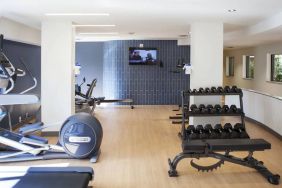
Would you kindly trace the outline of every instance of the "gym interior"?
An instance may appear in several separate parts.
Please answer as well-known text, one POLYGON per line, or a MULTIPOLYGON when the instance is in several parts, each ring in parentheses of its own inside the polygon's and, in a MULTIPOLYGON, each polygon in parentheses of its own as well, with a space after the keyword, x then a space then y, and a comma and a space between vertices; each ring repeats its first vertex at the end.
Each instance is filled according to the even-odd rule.
POLYGON ((282 170, 281 160, 282 152, 282 0, 216 0, 212 1, 204 0, 155 0, 149 1, 109 0, 98 1, 94 0, 54 0, 38 1, 2 0, 0 6, 0 188, 31 188, 81 188, 85 187, 122 188, 156 187, 165 188, 196 187, 279 187, 282 170))

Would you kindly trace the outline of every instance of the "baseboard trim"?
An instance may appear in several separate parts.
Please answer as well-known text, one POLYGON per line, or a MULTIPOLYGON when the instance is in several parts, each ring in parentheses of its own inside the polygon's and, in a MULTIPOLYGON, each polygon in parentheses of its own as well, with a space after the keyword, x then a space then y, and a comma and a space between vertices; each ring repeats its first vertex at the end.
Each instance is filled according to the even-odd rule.
POLYGON ((43 131, 45 132, 41 132, 41 136, 52 137, 58 137, 59 136, 59 132, 57 131, 43 131))
POLYGON ((266 125, 251 118, 247 117, 245 117, 245 119, 258 125, 275 136, 276 137, 280 139, 281 141, 282 139, 282 135, 281 135, 272 129, 270 128, 266 125))

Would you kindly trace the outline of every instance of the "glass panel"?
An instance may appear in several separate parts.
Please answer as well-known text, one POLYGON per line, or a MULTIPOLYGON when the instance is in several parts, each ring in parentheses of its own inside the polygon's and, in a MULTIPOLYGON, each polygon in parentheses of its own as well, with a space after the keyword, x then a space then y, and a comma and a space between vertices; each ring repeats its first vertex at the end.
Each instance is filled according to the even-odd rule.
POLYGON ((255 57, 253 56, 246 56, 246 78, 254 78, 254 71, 255 57))
POLYGON ((229 76, 234 76, 234 57, 229 57, 229 76))
POLYGON ((271 80, 273 81, 282 82, 282 54, 276 55, 277 54, 273 54, 271 57, 271 80))

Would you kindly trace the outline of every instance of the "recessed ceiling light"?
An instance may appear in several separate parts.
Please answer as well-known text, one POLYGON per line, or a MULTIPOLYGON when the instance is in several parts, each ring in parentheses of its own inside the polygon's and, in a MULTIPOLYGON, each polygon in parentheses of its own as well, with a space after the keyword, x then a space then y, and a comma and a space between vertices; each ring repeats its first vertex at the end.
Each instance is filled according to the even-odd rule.
POLYGON ((104 25, 90 24, 75 24, 72 26, 77 27, 114 27, 117 25, 112 24, 104 25))
POLYGON ((134 33, 136 32, 130 32, 127 34, 132 35, 136 34, 134 33))
POLYGON ((187 35, 179 35, 180 38, 187 38, 189 36, 187 35))
POLYGON ((78 42, 82 42, 86 41, 84 42, 91 41, 106 41, 115 40, 119 40, 122 38, 119 36, 105 36, 107 37, 103 36, 83 36, 82 38, 78 38, 81 40, 77 40, 77 37, 75 40, 78 42))
POLYGON ((107 13, 46 13, 45 16, 108 16, 111 14, 107 13))
POLYGON ((229 9, 228 12, 236 12, 238 10, 234 9, 229 9))
POLYGON ((94 32, 90 32, 88 33, 78 33, 81 35, 116 35, 119 33, 115 32, 106 32, 98 33, 94 32))

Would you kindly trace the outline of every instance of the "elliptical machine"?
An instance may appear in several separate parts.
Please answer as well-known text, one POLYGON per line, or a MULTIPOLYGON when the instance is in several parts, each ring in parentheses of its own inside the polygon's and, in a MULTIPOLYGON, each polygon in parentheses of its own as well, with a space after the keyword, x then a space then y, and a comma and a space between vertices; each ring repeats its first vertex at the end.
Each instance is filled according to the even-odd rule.
POLYGON ((36 108, 33 110, 36 111, 37 106, 39 110, 39 98, 35 95, 31 95, 25 94, 28 92, 32 90, 37 87, 37 81, 36 77, 32 74, 28 67, 22 58, 19 59, 21 64, 24 68, 25 69, 20 69, 14 66, 13 64, 5 54, 3 48, 3 44, 4 36, 0 34, 0 95, 1 93, 0 100, 0 105, 4 105, 1 108, 0 112, 2 111, 3 119, 4 117, 4 111, 6 116, 8 117, 8 121, 9 127, 11 132, 12 130, 12 125, 10 113, 12 106, 8 107, 4 107, 10 105, 18 105, 25 104, 23 105, 31 104, 35 106, 36 103, 36 108), (33 80, 33 84, 29 87, 25 89, 18 94, 6 95, 9 93, 15 88, 16 80, 20 77, 26 76, 27 75, 33 80))
MULTIPOLYGON (((19 129, 19 133, 12 132, 12 127, 10 124, 10 130, 0 128, 0 144, 2 145, 0 155, 0 162, 13 162, 37 160, 58 159, 68 159, 73 158, 77 159, 86 158, 90 158, 90 162, 96 162, 100 152, 100 146, 102 141, 103 133, 102 127, 99 121, 94 117, 86 113, 79 113, 68 118, 63 124, 59 133, 59 142, 55 145, 49 144, 47 139, 32 134, 39 131, 49 126, 43 126, 42 122, 27 125, 19 129)), ((35 81, 35 86, 28 89, 18 94, 8 94, 14 87, 15 82, 17 75, 25 75, 25 71, 23 70, 16 69, 11 62, 6 56, 3 51, 3 35, 1 35, 0 40, 1 51, 0 56, 0 89, 5 93, 0 95, 0 121, 9 114, 3 105, 33 104, 39 102, 39 98, 34 95, 23 94, 36 87, 37 81, 35 81)))
POLYGON ((7 162, 33 161, 36 160, 65 159, 79 159, 90 158, 90 162, 96 162, 100 154, 100 146, 102 141, 103 133, 102 127, 99 121, 93 116, 87 113, 79 113, 68 118, 63 124, 59 133, 59 139, 57 145, 49 144, 47 139, 32 134, 45 128, 41 123, 31 124, 19 129, 19 133, 16 133, 0 128, 0 143, 6 147, 4 151, 0 153, 0 163, 7 162))

